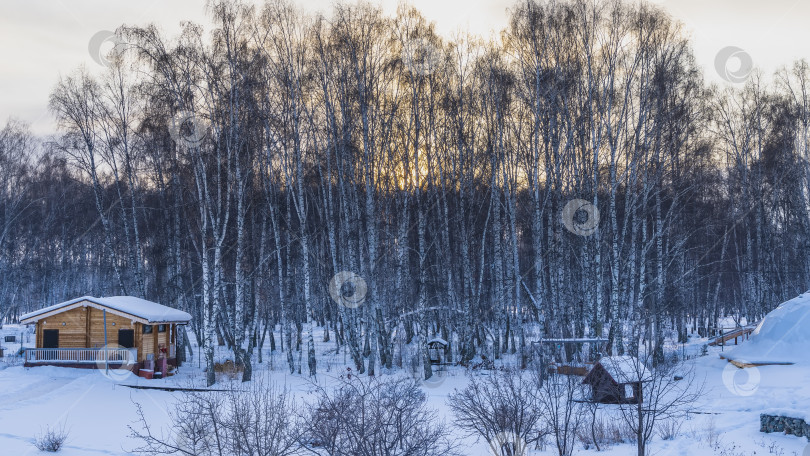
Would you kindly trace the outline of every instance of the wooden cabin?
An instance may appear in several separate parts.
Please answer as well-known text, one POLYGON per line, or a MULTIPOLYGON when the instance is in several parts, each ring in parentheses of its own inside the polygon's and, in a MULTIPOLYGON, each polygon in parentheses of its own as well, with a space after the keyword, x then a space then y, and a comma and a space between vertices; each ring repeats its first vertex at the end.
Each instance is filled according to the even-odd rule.
POLYGON ((137 373, 139 369, 165 365, 176 366, 177 328, 191 321, 191 314, 153 302, 130 296, 98 297, 84 296, 23 315, 19 318, 22 324, 35 326, 36 348, 25 349, 25 366, 55 365, 73 367, 94 368, 113 363, 119 367, 123 365, 137 373))
POLYGON ((592 394, 591 399, 596 402, 609 404, 624 403, 638 403, 641 399, 643 383, 651 380, 651 374, 638 359, 630 356, 612 356, 601 358, 593 367, 583 380, 583 384, 590 385, 592 394))

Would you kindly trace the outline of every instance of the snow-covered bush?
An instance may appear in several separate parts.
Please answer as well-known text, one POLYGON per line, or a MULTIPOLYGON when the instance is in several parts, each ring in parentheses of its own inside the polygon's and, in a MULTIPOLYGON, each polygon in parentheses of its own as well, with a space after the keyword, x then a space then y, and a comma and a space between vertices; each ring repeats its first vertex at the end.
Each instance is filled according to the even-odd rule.
POLYGON ((147 454, 170 454, 202 456, 223 454, 246 456, 291 456, 300 454, 298 410, 288 391, 259 376, 249 383, 234 383, 229 391, 186 392, 170 414, 172 418, 171 428, 153 432, 138 403, 137 405, 141 429, 130 428, 132 436, 141 440, 144 444, 132 452, 147 454))
POLYGON ((5 368, 19 366, 23 364, 24 360, 24 352, 21 348, 16 350, 7 350, 2 358, 0 358, 0 370, 4 370, 5 368))
POLYGON ((57 452, 61 450, 68 436, 68 434, 64 427, 54 428, 47 426, 40 434, 35 437, 34 446, 41 451, 52 452, 57 452))
POLYGON ((501 456, 519 454, 543 437, 545 430, 542 426, 542 409, 534 380, 527 378, 529 374, 508 371, 495 371, 485 376, 471 375, 468 385, 462 390, 455 390, 449 397, 448 403, 455 416, 455 425, 471 436, 483 438, 487 443, 492 453, 501 456))
POLYGON ((575 375, 564 375, 558 374, 550 375, 541 385, 539 374, 535 378, 537 402, 542 408, 544 426, 552 437, 559 456, 570 456, 573 451, 576 439, 583 417, 583 405, 578 399, 587 396, 583 390, 584 386, 580 377, 575 375))
POLYGON ((598 451, 603 451, 608 449, 617 444, 628 443, 636 443, 635 436, 632 430, 628 427, 624 421, 613 418, 599 415, 580 427, 577 434, 579 440, 585 449, 589 449, 594 448, 598 451))
POLYGON ((400 377, 368 378, 353 376, 340 379, 340 383, 335 388, 318 390, 318 399, 310 405, 306 415, 307 427, 302 440, 310 454, 329 456, 446 456, 455 455, 455 442, 451 440, 449 429, 436 419, 436 414, 426 406, 426 396, 412 379, 400 377))
POLYGON ((680 430, 683 422, 679 420, 675 419, 667 419, 663 420, 656 425, 659 435, 662 440, 673 440, 680 434, 680 430))

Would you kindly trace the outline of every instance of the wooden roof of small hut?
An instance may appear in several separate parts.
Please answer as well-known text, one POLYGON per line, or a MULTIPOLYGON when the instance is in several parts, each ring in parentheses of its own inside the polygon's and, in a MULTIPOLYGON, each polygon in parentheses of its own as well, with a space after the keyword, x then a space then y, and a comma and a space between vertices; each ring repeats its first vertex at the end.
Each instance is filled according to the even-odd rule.
POLYGON ((435 337, 427 341, 427 345, 433 345, 438 344, 447 347, 449 344, 447 341, 442 338, 438 337, 435 337))
POLYGON ((651 373, 639 359, 634 357, 625 355, 626 356, 610 356, 601 358, 594 366, 582 382, 590 384, 599 380, 599 378, 606 373, 616 384, 638 383, 651 380, 651 373))

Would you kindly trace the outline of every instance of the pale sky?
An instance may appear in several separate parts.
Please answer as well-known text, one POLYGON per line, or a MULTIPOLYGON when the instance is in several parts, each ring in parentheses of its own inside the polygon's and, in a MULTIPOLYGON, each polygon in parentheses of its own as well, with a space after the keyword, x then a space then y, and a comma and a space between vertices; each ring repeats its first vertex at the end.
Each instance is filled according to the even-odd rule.
MULTIPOLYGON (((168 36, 179 32, 179 22, 186 20, 205 23, 204 0, 0 0, 0 127, 11 115, 29 123, 34 134, 45 135, 55 132, 54 120, 47 107, 48 96, 59 76, 70 73, 83 64, 90 69, 101 68, 91 57, 88 47, 91 39, 98 31, 113 30, 123 23, 141 25, 155 21, 168 36)), ((681 21, 692 40, 698 62, 703 67, 706 78, 711 81, 724 83, 715 70, 715 57, 724 47, 735 46, 748 54, 754 66, 768 74, 798 58, 810 58, 810 0, 649 0, 660 5, 681 21)), ((435 22, 438 31, 448 37, 460 30, 467 30, 485 37, 507 25, 507 9, 515 3, 511 0, 410 0, 428 19, 435 22)), ((296 0, 297 4, 311 11, 329 11, 333 0, 296 0)), ((392 15, 400 0, 369 0, 392 15)))

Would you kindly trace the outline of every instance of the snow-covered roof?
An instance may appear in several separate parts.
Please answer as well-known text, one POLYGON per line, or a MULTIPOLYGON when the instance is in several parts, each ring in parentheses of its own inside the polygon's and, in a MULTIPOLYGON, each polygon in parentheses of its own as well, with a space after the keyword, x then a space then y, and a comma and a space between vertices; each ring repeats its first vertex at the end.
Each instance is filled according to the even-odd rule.
POLYGON ((634 357, 625 355, 623 356, 614 356, 602 357, 598 362, 617 383, 623 383, 645 381, 650 379, 651 373, 642 362, 634 357))
POLYGON ((148 323, 169 322, 188 322, 192 318, 189 313, 140 298, 129 296, 98 297, 88 296, 83 296, 22 315, 19 320, 23 323, 32 323, 59 310, 69 310, 69 308, 79 307, 88 303, 103 307, 131 316, 137 317, 148 323))
POLYGON ((780 304, 777 308, 767 314, 750 335, 749 340, 736 347, 722 354, 723 358, 749 364, 785 364, 806 363, 810 362, 810 292, 805 292, 797 297, 780 304))
POLYGON ((437 343, 441 344, 445 346, 449 345, 447 341, 442 338, 438 337, 435 337, 427 341, 427 344, 436 343, 437 343))

